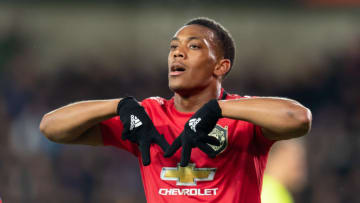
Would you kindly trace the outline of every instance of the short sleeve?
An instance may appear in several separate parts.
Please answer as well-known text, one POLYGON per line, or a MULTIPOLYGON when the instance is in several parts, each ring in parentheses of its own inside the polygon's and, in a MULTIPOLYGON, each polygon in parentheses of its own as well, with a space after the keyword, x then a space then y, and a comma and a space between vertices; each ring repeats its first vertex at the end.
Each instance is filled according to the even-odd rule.
POLYGON ((102 135, 103 142, 105 146, 115 146, 115 147, 123 149, 131 153, 136 156, 138 156, 139 152, 138 148, 136 144, 131 142, 128 140, 122 140, 121 136, 122 134, 123 128, 123 124, 122 124, 119 116, 117 116, 104 121, 100 122, 100 127, 102 135))

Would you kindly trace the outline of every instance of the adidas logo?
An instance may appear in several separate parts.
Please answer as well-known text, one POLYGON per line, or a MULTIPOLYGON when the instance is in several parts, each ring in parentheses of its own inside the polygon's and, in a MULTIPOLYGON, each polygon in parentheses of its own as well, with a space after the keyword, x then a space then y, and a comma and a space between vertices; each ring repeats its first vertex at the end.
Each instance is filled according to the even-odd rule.
POLYGON ((196 126, 201 120, 201 118, 194 118, 189 120, 189 125, 191 129, 195 132, 196 132, 196 126))
POLYGON ((135 115, 131 115, 130 120, 131 118, 130 122, 131 120, 130 127, 130 131, 134 130, 133 129, 138 127, 142 125, 142 123, 135 115))

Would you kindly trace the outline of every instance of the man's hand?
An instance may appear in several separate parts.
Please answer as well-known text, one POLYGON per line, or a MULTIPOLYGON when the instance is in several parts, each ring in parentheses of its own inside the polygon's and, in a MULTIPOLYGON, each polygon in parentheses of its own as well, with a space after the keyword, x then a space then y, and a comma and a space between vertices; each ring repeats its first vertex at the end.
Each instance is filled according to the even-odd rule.
POLYGON ((209 157, 213 158, 216 156, 216 152, 207 144, 220 145, 220 142, 214 137, 207 135, 212 131, 216 124, 219 118, 223 117, 222 116, 221 110, 218 104, 217 100, 213 99, 200 108, 189 120, 185 125, 183 132, 175 140, 172 144, 167 150, 164 155, 166 157, 171 157, 182 145, 182 151, 180 164, 183 168, 188 165, 191 155, 192 148, 197 147, 208 155, 209 157))
POLYGON ((150 164, 150 147, 151 143, 155 143, 159 145, 162 149, 165 152, 169 146, 168 142, 165 140, 164 136, 159 134, 144 109, 134 98, 130 97, 126 97, 120 101, 117 108, 117 112, 122 122, 124 127, 122 135, 122 140, 129 140, 132 142, 137 143, 142 156, 143 165, 146 166, 150 164))

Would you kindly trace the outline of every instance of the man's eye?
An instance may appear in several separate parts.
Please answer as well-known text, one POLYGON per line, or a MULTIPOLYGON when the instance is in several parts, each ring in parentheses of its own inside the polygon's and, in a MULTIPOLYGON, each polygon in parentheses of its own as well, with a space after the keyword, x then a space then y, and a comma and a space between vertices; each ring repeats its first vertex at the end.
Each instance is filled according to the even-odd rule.
POLYGON ((177 45, 170 45, 170 49, 172 50, 177 48, 177 45))
POLYGON ((201 47, 197 45, 190 45, 190 48, 193 49, 199 49, 201 47))

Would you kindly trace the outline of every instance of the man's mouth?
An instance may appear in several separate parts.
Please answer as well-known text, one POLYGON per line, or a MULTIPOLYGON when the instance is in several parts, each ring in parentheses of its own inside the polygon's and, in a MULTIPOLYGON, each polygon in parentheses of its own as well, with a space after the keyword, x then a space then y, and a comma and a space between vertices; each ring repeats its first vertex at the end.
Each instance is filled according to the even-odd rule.
POLYGON ((171 65, 170 71, 169 75, 171 76, 175 76, 180 75, 186 71, 186 69, 184 65, 185 64, 179 63, 175 63, 171 65))

